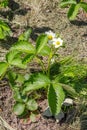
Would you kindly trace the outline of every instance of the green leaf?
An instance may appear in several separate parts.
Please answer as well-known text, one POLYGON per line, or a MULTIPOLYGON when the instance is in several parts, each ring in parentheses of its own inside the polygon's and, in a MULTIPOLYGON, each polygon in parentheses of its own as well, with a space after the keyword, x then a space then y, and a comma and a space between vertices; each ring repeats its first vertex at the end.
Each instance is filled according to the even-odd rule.
POLYGON ((7 76, 9 80, 9 81, 11 88, 14 84, 15 86, 15 81, 17 77, 17 74, 15 72, 11 71, 10 70, 7 74, 7 76))
POLYGON ((8 64, 5 62, 0 62, 0 76, 5 75, 3 74, 7 71, 8 67, 8 64))
POLYGON ((10 51, 6 54, 6 60, 10 65, 14 59, 20 56, 20 53, 18 51, 14 50, 10 51))
POLYGON ((48 101, 50 109, 53 115, 56 115, 60 112, 61 108, 65 95, 63 90, 61 86, 57 83, 53 83, 49 88, 48 93, 48 101))
POLYGON ((16 50, 20 52, 29 53, 30 54, 31 53, 35 53, 35 51, 34 46, 30 43, 26 41, 19 41, 12 46, 14 47, 11 47, 11 50, 16 50))
POLYGON ((0 39, 4 39, 4 38, 12 33, 9 27, 4 21, 0 20, 0 39))
POLYGON ((23 87, 22 86, 22 84, 23 84, 25 79, 23 75, 21 74, 16 73, 12 71, 9 71, 7 74, 7 78, 9 79, 9 83, 12 90, 16 92, 17 91, 18 91, 20 87, 19 86, 23 87), (17 85, 18 85, 18 86, 17 87, 17 85))
POLYGON ((24 33, 19 36, 18 40, 21 41, 28 41, 30 37, 32 31, 33 30, 29 29, 28 30, 24 32, 24 33))
POLYGON ((51 50, 49 46, 44 46, 44 47, 39 54, 43 56, 46 56, 50 54, 51 50))
POLYGON ((29 63, 32 59, 33 61, 33 59, 35 55, 31 54, 29 54, 25 56, 22 62, 24 63, 22 64, 26 64, 29 63))
POLYGON ((14 91, 14 99, 19 102, 22 102, 22 100, 20 92, 17 90, 18 91, 14 91))
POLYGON ((25 66, 27 65, 22 63, 22 59, 18 58, 16 58, 12 61, 11 65, 21 68, 26 69, 27 66, 25 66))
POLYGON ((50 84, 50 80, 46 75, 39 73, 37 74, 33 74, 29 80, 30 81, 25 82, 23 92, 25 94, 27 92, 39 89, 43 87, 45 87, 50 84))
POLYGON ((74 96, 72 97, 78 96, 78 95, 74 88, 68 85, 60 83, 60 84, 63 88, 65 90, 71 95, 74 96))
POLYGON ((37 38, 36 45, 36 53, 39 54, 47 43, 48 42, 48 38, 47 35, 43 34, 41 35, 37 38))
POLYGON ((9 33, 10 29, 9 27, 4 21, 0 20, 0 28, 1 26, 4 31, 8 31, 9 33))
POLYGON ((37 102, 33 99, 29 99, 27 103, 26 104, 27 109, 31 111, 33 111, 37 110, 38 106, 37 102))
POLYGON ((34 122, 36 121, 36 114, 32 113, 31 112, 30 119, 33 123, 34 122))
POLYGON ((9 1, 7 0, 2 0, 0 3, 1 8, 2 7, 4 7, 8 6, 9 1))
POLYGON ((77 4, 76 0, 63 0, 60 4, 61 7, 63 8, 69 5, 73 4, 77 4))
POLYGON ((0 30, 0 39, 4 39, 5 37, 5 35, 1 27, 0 30))
POLYGON ((82 7, 87 13, 87 3, 85 2, 80 2, 80 7, 82 7))
POLYGON ((11 65, 16 66, 20 68, 24 68, 25 70, 26 66, 26 65, 22 63, 21 55, 20 54, 22 53, 17 52, 19 51, 13 50, 9 52, 8 52, 6 56, 6 61, 11 65))
POLYGON ((76 4, 72 4, 69 9, 68 14, 69 21, 70 20, 74 20, 76 17, 80 8, 80 4, 74 5, 76 4))
POLYGON ((16 115, 20 115, 23 114, 23 113, 25 109, 25 104, 21 103, 16 103, 13 108, 13 110, 16 115))
POLYGON ((17 77, 16 82, 20 83, 24 83, 25 78, 24 77, 22 74, 17 74, 17 77))
POLYGON ((28 99, 28 96, 22 95, 18 89, 15 89, 14 92, 14 99, 19 102, 21 103, 25 102, 23 103, 26 103, 28 99))

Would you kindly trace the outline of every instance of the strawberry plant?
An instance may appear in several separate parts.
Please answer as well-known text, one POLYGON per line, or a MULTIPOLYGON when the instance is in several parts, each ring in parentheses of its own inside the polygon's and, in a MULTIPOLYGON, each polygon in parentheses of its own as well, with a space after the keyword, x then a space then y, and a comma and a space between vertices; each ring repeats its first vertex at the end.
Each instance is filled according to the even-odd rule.
MULTIPOLYGON (((37 102, 36 102, 35 98, 32 97, 32 92, 36 91, 43 88, 47 91, 47 96, 49 108, 53 115, 57 115, 59 113, 66 94, 66 91, 71 95, 74 97, 78 96, 78 95, 73 86, 71 88, 70 85, 71 79, 77 77, 76 75, 80 74, 81 73, 76 73, 77 68, 75 67, 70 66, 72 67, 68 69, 66 69, 66 64, 64 64, 68 62, 68 59, 60 61, 60 65, 64 66, 64 71, 60 68, 58 59, 58 54, 57 52, 59 48, 63 46, 63 40, 57 35, 51 31, 45 33, 38 36, 37 41, 36 39, 36 44, 34 45, 29 41, 30 33, 31 35, 31 31, 30 29, 25 32, 19 36, 18 41, 11 47, 9 51, 6 55, 6 60, 1 62, 0 63, 0 76, 1 80, 5 75, 8 78, 11 89, 12 89, 14 98, 16 102, 15 103, 13 110, 14 111, 16 115, 23 115, 28 112, 30 111, 31 113, 31 118, 33 113, 37 110, 38 106, 37 102), (27 67, 32 66, 29 64, 35 62, 41 67, 40 71, 31 73, 33 72, 30 71, 25 74, 20 74, 20 69, 27 69, 27 67), (15 68, 19 68, 19 72, 15 72, 15 68), (43 57, 44 58, 45 56, 46 60, 44 61, 43 57), (73 72, 71 68, 75 70, 73 72), (56 64, 56 69, 55 67, 56 64)), ((83 68, 82 68, 83 71, 85 69, 83 68)), ((81 69, 80 70, 79 72, 81 72, 81 69)), ((74 86, 73 82, 72 83, 74 86)))

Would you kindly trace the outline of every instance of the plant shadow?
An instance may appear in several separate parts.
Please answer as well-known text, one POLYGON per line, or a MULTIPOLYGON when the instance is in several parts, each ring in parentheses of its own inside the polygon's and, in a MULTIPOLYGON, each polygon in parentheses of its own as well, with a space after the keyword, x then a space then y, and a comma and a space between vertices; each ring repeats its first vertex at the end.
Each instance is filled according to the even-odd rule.
POLYGON ((70 23, 75 25, 78 26, 87 26, 87 22, 83 21, 75 20, 74 21, 70 21, 70 23))
POLYGON ((30 8, 20 8, 20 5, 16 2, 13 0, 9 0, 9 5, 8 3, 9 10, 3 11, 5 10, 1 10, 0 13, 0 15, 4 17, 4 18, 8 18, 9 21, 13 20, 14 16, 17 15, 23 15, 27 14, 28 10, 30 10, 30 8))
POLYGON ((60 73, 60 63, 55 62, 57 63, 52 64, 50 70, 50 77, 51 79, 56 78, 54 77, 60 73))
POLYGON ((1 46, 6 49, 8 49, 6 50, 10 49, 10 47, 14 44, 15 44, 16 41, 17 43, 18 38, 14 37, 7 37, 6 40, 0 40, 0 46, 1 46))
MULTIPOLYGON (((37 37, 42 33, 46 33, 44 32, 47 31, 52 30, 52 29, 48 27, 44 27, 40 28, 39 27, 33 28, 29 26, 23 27, 25 28, 25 32, 28 28, 32 29, 32 34, 31 32, 30 38, 34 41, 36 41, 37 37)), ((16 37, 10 36, 12 37, 8 36, 5 40, 1 40, 0 38, 0 46, 4 47, 2 48, 10 49, 10 47, 18 41, 18 37, 16 37)), ((15 33, 15 29, 12 29, 12 32, 15 33)), ((20 28, 19 27, 19 29, 20 29, 20 28)), ((23 33, 23 32, 22 31, 22 33, 23 33)))
POLYGON ((44 32, 51 30, 52 31, 54 30, 49 27, 42 26, 44 27, 36 27, 32 28, 32 32, 31 37, 32 40, 36 41, 37 38, 39 34, 46 33, 44 32))
POLYGON ((84 34, 83 37, 87 37, 87 34, 84 34))

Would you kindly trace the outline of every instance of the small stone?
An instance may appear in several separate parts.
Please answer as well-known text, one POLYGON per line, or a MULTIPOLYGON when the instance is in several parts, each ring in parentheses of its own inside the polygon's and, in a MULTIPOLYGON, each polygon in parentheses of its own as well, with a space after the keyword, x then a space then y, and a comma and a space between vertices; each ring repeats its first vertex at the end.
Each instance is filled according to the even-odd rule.
POLYGON ((52 114, 49 107, 47 107, 47 109, 43 112, 43 116, 51 118, 49 117, 52 117, 52 114))
POLYGON ((54 116, 56 120, 56 122, 60 122, 64 117, 64 113, 61 111, 61 112, 57 114, 59 115, 54 116))
POLYGON ((69 98, 66 98, 63 103, 64 106, 69 106, 73 105, 73 100, 69 98))

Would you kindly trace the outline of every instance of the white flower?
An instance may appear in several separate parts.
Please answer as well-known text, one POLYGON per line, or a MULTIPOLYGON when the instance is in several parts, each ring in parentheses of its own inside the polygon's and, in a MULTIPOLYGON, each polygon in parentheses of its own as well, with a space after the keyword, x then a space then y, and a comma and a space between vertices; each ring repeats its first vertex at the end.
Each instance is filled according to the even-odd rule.
POLYGON ((55 47, 56 48, 60 47, 61 45, 62 47, 63 41, 61 38, 54 38, 53 40, 53 44, 55 47))
POLYGON ((53 40, 56 36, 55 32, 54 34, 51 30, 47 32, 44 33, 47 34, 49 40, 53 40))

